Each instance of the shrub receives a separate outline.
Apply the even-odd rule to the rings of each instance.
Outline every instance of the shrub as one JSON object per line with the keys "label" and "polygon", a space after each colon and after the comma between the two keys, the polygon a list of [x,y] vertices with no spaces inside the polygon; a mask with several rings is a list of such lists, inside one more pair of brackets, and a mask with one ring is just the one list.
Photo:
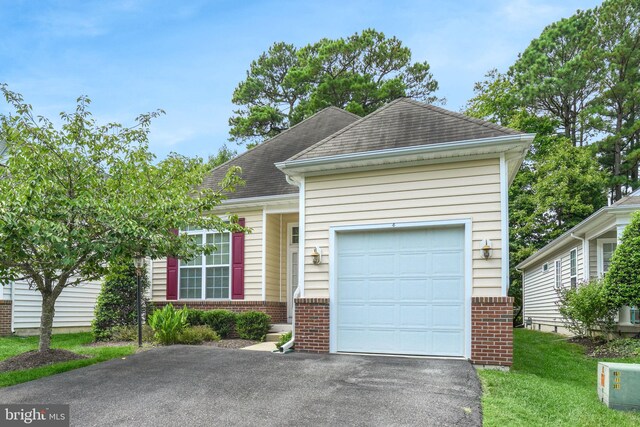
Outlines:
{"label": "shrub", "polygon": [[270,317],[264,313],[256,311],[247,311],[236,315],[236,331],[240,338],[252,340],[263,340],[270,329],[271,321]]}
{"label": "shrub", "polygon": [[621,240],[612,257],[609,269],[605,276],[605,280],[608,304],[613,308],[619,308],[623,306],[631,306],[640,307],[640,211],[633,214],[631,222],[624,230]]}
{"label": "shrub", "polygon": [[210,311],[189,309],[187,319],[188,324],[193,326],[206,325],[216,332],[223,338],[227,337],[234,331],[236,320],[236,314],[228,310],[219,309]]}
{"label": "shrub", "polygon": [[280,350],[281,350],[283,345],[292,339],[292,332],[290,331],[291,332],[287,332],[281,335],[279,340],[276,344],[276,347]]}
{"label": "shrub", "polygon": [[613,331],[615,325],[614,321],[614,317],[616,310],[612,309],[607,303],[607,296],[605,286],[601,278],[579,285],[576,289],[566,288],[557,289],[559,299],[557,303],[560,313],[563,317],[563,321],[565,325],[569,330],[577,335],[592,338],[599,332],[605,335]]}
{"label": "shrub", "polygon": [[180,333],[184,330],[187,325],[186,321],[187,315],[187,310],[183,309],[177,310],[170,304],[166,304],[162,309],[155,310],[149,319],[149,324],[153,330],[157,341],[165,345],[174,344],[177,340]]}
{"label": "shrub", "polygon": [[195,345],[210,341],[220,341],[220,336],[214,331],[210,327],[203,325],[199,326],[191,326],[184,329],[178,334],[176,342],[182,344],[186,344]]}
{"label": "shrub", "polygon": [[[138,337],[138,330],[137,325],[128,325],[126,326],[116,326],[111,329],[111,341],[137,341]],[[151,327],[147,324],[143,325],[142,334],[143,342],[154,342],[154,333]]]}
{"label": "shrub", "polygon": [[[92,331],[95,341],[102,341],[111,339],[112,331],[114,327],[137,325],[137,307],[136,303],[137,287],[137,278],[135,269],[131,261],[110,264],[109,272],[106,276],[96,303],[94,320],[92,322]],[[142,272],[141,281],[143,295],[150,285],[146,273]],[[142,299],[143,317],[145,317],[148,301]]]}

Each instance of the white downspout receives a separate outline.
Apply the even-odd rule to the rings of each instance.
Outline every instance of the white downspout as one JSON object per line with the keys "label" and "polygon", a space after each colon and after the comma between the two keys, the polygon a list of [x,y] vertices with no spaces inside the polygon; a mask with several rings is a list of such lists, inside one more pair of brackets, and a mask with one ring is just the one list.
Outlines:
{"label": "white downspout", "polygon": [[[293,295],[292,300],[292,335],[291,340],[282,345],[281,349],[281,353],[284,354],[293,347],[295,340],[295,318],[296,306],[295,301],[299,296],[302,288],[299,283]],[[301,184],[300,182],[295,180],[288,175],[285,174],[286,181],[290,184],[297,186],[300,188]],[[304,245],[302,245],[302,249],[304,252]]]}
{"label": "white downspout", "polygon": [[295,291],[292,300],[293,305],[292,310],[292,336],[290,340],[281,347],[281,351],[284,355],[294,344],[295,340],[295,311],[296,306],[295,305],[295,301],[298,297],[300,293],[300,286],[298,286]]}

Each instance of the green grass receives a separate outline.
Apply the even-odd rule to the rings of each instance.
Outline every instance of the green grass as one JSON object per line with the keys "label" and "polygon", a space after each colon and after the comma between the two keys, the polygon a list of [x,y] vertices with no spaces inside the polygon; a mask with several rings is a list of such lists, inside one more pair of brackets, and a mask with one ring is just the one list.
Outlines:
{"label": "green grass", "polygon": [[[52,336],[52,348],[61,348],[89,356],[91,358],[58,363],[31,369],[0,373],[0,388],[20,383],[90,365],[118,357],[122,357],[132,354],[137,348],[133,345],[110,347],[85,347],[84,345],[92,342],[92,333],[74,333],[70,334],[60,334]],[[30,350],[38,349],[38,337],[14,337],[0,337],[0,361]]]}
{"label": "green grass", "polygon": [[[484,391],[482,400],[484,425],[489,426],[634,426],[640,425],[640,413],[621,412],[608,409],[597,399],[597,360],[586,357],[582,347],[568,343],[560,336],[553,334],[521,329],[515,329],[514,334],[514,364],[510,372],[483,370],[479,372]],[[614,359],[620,362],[640,363],[640,357],[625,359]]]}

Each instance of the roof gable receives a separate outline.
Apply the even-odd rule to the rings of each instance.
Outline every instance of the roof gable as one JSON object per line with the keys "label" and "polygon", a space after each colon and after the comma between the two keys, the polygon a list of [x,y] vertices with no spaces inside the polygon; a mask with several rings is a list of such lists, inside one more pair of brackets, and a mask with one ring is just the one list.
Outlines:
{"label": "roof gable", "polygon": [[389,149],[495,137],[522,134],[521,132],[440,108],[405,98],[401,98],[392,102],[310,147],[290,157],[289,160],[300,160]]}
{"label": "roof gable", "polygon": [[228,199],[235,199],[292,194],[298,193],[298,188],[288,183],[284,174],[276,168],[275,163],[283,161],[295,154],[306,149],[312,145],[359,119],[356,115],[335,107],[328,107],[272,138],[219,166],[204,180],[204,186],[218,190],[218,186],[231,166],[239,166],[242,170],[241,177],[245,180],[246,185],[238,187],[235,192],[227,194]]}

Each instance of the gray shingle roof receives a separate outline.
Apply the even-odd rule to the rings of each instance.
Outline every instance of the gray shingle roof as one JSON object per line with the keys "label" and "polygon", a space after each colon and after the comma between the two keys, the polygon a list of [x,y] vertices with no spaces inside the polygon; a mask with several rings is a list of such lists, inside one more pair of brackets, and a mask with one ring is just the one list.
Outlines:
{"label": "gray shingle roof", "polygon": [[440,108],[405,98],[402,98],[392,102],[303,151],[292,156],[288,160],[298,160],[379,150],[414,146],[521,134],[521,132]]}
{"label": "gray shingle roof", "polygon": [[212,174],[205,179],[204,186],[209,188],[218,189],[218,184],[224,177],[231,166],[238,166],[242,168],[242,178],[247,182],[245,186],[238,187],[236,191],[227,195],[228,199],[237,199],[264,196],[294,194],[298,192],[298,187],[288,184],[283,173],[277,169],[274,163],[283,161],[297,153],[306,149],[321,140],[359,119],[356,115],[335,107],[328,107],[271,139],[240,155],[213,170]]}

